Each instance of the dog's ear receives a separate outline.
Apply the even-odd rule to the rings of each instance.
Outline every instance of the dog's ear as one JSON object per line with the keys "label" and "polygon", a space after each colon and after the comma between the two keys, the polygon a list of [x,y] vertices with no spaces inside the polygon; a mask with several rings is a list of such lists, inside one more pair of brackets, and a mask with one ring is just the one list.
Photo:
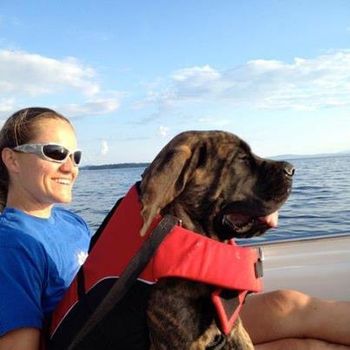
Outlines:
{"label": "dog's ear", "polygon": [[141,195],[142,209],[141,213],[144,223],[139,235],[143,236],[146,233],[155,216],[168,204],[182,192],[198,164],[200,151],[198,146],[199,142],[198,137],[194,137],[192,133],[187,132],[177,136],[167,145],[162,150],[143,174],[140,187],[141,191]]}

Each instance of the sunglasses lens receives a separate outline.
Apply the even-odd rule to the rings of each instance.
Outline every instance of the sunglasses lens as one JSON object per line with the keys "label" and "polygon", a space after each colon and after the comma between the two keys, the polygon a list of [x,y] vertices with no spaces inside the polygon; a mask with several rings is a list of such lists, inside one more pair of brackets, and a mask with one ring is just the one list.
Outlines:
{"label": "sunglasses lens", "polygon": [[[47,144],[49,145],[43,145],[43,152],[46,157],[56,161],[64,161],[66,160],[69,153],[69,150],[62,146],[58,145]],[[74,163],[77,165],[80,163],[81,159],[82,152],[80,151],[76,151],[72,153],[72,158]]]}
{"label": "sunglasses lens", "polygon": [[69,152],[67,149],[61,146],[57,145],[44,145],[43,148],[43,152],[45,155],[47,157],[57,161],[61,161],[65,160]]}
{"label": "sunglasses lens", "polygon": [[80,151],[75,151],[73,154],[73,159],[75,164],[77,165],[79,164],[81,160],[82,152]]}

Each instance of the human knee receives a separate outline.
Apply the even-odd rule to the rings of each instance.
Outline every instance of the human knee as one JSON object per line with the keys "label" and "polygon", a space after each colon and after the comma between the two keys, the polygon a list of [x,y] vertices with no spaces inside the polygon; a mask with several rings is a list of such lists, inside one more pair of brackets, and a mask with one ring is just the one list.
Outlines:
{"label": "human knee", "polygon": [[349,348],[341,345],[328,343],[321,340],[315,339],[306,339],[291,338],[287,339],[282,339],[262,344],[255,345],[255,350],[337,350],[344,350]]}
{"label": "human knee", "polygon": [[290,314],[290,313],[302,310],[310,303],[310,297],[307,295],[298,291],[292,290],[279,290],[266,294],[266,300],[272,309],[279,313],[286,314]]}

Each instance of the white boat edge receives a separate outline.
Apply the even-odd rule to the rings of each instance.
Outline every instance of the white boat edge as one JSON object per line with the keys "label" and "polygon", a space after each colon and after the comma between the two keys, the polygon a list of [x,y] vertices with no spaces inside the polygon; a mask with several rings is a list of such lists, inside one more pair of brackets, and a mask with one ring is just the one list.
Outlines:
{"label": "white boat edge", "polygon": [[263,254],[264,278],[263,276],[264,291],[269,291],[279,289],[293,289],[301,291],[310,295],[327,299],[340,300],[350,300],[350,232],[343,234],[334,234],[300,238],[294,239],[287,239],[247,244],[242,245],[261,247]]}

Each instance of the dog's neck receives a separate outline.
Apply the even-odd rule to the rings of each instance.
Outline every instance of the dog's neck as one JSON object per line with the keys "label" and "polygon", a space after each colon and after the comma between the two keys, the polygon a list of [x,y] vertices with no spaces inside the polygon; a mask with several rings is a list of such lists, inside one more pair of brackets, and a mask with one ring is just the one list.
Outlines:
{"label": "dog's neck", "polygon": [[187,211],[185,206],[172,203],[162,210],[161,215],[169,214],[181,220],[181,226],[189,230],[219,241],[218,236],[208,233],[208,229],[205,228],[202,222],[193,217],[193,214]]}

